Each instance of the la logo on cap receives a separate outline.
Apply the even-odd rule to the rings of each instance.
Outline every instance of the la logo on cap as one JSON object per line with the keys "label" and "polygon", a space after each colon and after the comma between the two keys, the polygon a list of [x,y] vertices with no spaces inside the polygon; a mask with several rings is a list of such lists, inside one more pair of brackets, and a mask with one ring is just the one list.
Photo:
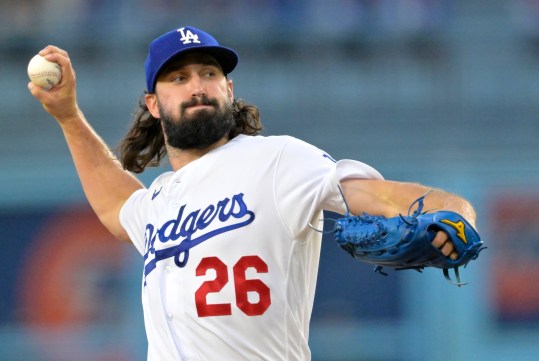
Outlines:
{"label": "la logo on cap", "polygon": [[193,34],[188,28],[186,31],[184,27],[182,27],[177,30],[182,36],[180,39],[184,45],[194,43],[200,43],[199,38],[197,34]]}

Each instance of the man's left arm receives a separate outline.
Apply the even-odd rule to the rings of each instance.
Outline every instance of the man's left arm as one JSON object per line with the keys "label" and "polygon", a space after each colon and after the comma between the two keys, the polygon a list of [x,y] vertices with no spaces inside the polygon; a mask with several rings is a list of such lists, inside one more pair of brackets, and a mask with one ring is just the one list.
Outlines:
{"label": "man's left arm", "polygon": [[[382,180],[354,179],[346,179],[341,181],[342,192],[352,214],[366,214],[384,216],[388,218],[400,215],[407,215],[410,207],[417,199],[429,192],[428,196],[424,200],[424,210],[437,211],[450,211],[460,214],[476,229],[476,213],[470,202],[455,194],[414,183],[401,182]],[[451,242],[447,242],[448,238],[444,232],[438,232],[431,244],[440,249],[445,255],[453,259],[458,257]]]}
{"label": "man's left arm", "polygon": [[465,218],[469,223],[475,227],[476,218],[476,214],[474,209],[470,203],[462,197],[452,193],[415,183],[402,182],[383,180],[357,179],[347,179],[340,181],[344,196],[352,213],[357,214],[367,213],[373,215],[382,215],[389,218],[403,214],[407,214],[410,205],[420,197],[430,192],[424,201],[424,210],[440,211],[443,210],[452,211],[459,214]]}

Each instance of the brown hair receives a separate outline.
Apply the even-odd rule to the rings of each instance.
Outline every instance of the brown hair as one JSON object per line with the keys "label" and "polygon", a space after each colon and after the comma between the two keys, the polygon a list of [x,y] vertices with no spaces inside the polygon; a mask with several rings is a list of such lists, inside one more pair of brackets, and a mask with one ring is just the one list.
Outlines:
{"label": "brown hair", "polygon": [[[126,135],[119,146],[120,158],[122,164],[125,169],[137,173],[142,173],[146,167],[158,167],[162,159],[166,154],[166,150],[164,137],[160,121],[151,115],[145,103],[144,93],[139,99],[138,105],[133,115],[133,123],[131,128]],[[258,107],[245,103],[243,100],[239,99],[233,101],[233,114],[236,125],[229,133],[229,140],[240,134],[251,135],[255,135],[260,133],[262,129]]]}

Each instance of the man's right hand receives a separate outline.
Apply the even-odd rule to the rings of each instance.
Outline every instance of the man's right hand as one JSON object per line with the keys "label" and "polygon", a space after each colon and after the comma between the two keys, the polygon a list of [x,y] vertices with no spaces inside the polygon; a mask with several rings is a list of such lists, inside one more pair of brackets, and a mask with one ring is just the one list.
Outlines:
{"label": "man's right hand", "polygon": [[48,91],[30,82],[29,81],[28,88],[32,95],[40,101],[47,112],[51,115],[62,125],[66,124],[73,119],[80,119],[76,96],[76,76],[67,52],[55,46],[49,45],[38,53],[48,60],[60,64],[62,71],[62,77],[60,82],[54,87]]}

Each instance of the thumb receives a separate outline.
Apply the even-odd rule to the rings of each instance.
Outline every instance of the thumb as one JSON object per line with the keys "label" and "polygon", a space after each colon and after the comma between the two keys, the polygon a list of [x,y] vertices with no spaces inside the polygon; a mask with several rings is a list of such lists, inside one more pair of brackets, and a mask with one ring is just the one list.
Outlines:
{"label": "thumb", "polygon": [[53,104],[54,100],[54,98],[51,92],[37,85],[32,82],[29,82],[27,86],[30,92],[37,100],[41,102],[44,107],[47,108],[48,106]]}
{"label": "thumb", "polygon": [[44,95],[42,94],[46,91],[44,89],[38,86],[31,82],[29,82],[27,86],[31,94],[35,97],[39,99]]}
{"label": "thumb", "polygon": [[30,92],[41,104],[46,111],[50,114],[54,116],[51,112],[54,108],[56,104],[54,97],[45,89],[31,82],[27,85]]}

